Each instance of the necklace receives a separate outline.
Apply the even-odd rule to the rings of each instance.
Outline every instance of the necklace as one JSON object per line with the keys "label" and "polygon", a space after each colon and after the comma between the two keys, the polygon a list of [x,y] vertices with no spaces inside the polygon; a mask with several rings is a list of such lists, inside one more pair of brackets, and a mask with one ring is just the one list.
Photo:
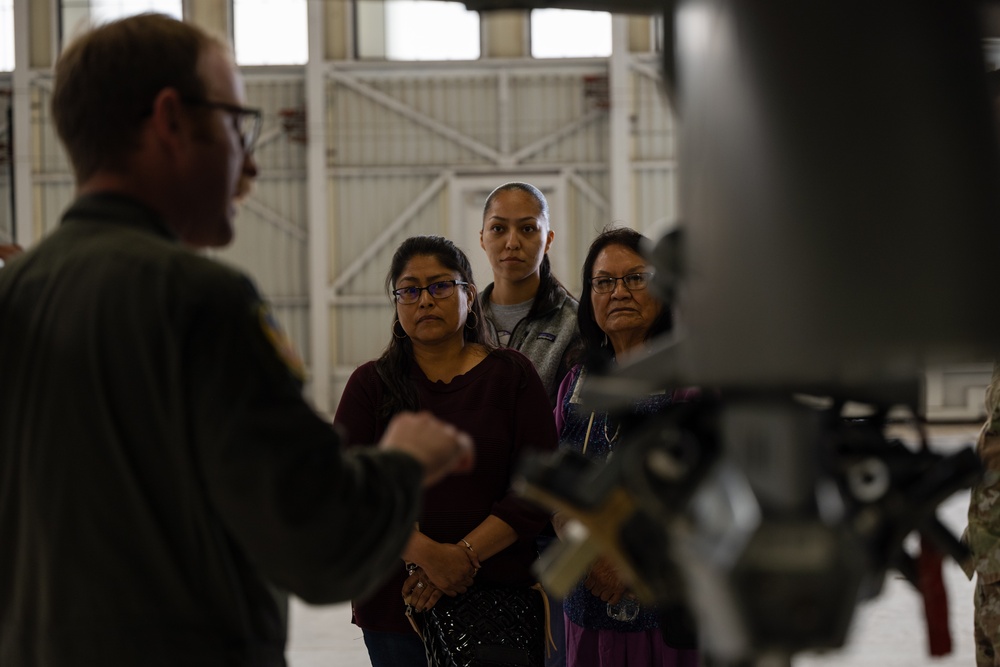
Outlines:
{"label": "necklace", "polygon": [[[613,444],[619,435],[620,423],[616,428],[613,435],[609,437],[607,427],[608,417],[605,417],[603,428],[603,431],[605,438],[609,445]],[[582,452],[585,456],[587,449],[592,427],[595,416],[595,412],[592,411],[588,423],[583,446]]]}
{"label": "necklace", "polygon": [[609,445],[614,443],[617,439],[619,434],[620,428],[620,424],[617,425],[613,434],[609,438],[608,431],[608,423],[609,419],[607,416],[604,421],[603,430],[605,438]]}

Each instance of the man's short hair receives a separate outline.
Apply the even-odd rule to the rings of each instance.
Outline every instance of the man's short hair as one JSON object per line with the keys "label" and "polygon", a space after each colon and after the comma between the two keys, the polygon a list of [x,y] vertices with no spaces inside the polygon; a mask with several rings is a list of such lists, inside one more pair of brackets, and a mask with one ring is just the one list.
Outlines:
{"label": "man's short hair", "polygon": [[137,147],[139,130],[151,112],[155,97],[165,88],[175,88],[183,97],[203,97],[205,89],[196,69],[201,53],[214,44],[229,49],[224,43],[198,27],[161,14],[145,13],[110,22],[88,30],[71,42],[56,61],[54,87],[51,99],[51,110],[57,132],[69,155],[79,184],[101,169],[122,170],[128,154]]}

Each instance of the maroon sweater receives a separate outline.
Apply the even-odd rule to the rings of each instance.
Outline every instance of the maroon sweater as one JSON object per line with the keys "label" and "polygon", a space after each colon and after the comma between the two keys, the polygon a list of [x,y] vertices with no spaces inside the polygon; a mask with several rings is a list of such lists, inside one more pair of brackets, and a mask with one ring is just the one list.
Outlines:
{"label": "maroon sweater", "polygon": [[[417,364],[412,364],[411,377],[417,388],[421,408],[469,433],[475,441],[476,465],[473,473],[451,475],[425,492],[419,522],[421,532],[440,543],[456,543],[491,514],[505,521],[518,533],[519,541],[483,562],[476,582],[531,584],[534,580],[528,568],[537,556],[534,538],[548,520],[548,513],[531,506],[511,493],[510,480],[522,454],[527,450],[553,451],[558,440],[547,393],[529,359],[512,349],[495,350],[474,368],[448,383],[429,381]],[[386,425],[376,417],[385,390],[372,361],[353,372],[338,407],[335,420],[347,433],[351,445],[379,442]],[[374,595],[354,604],[355,622],[364,629],[413,633],[405,616],[401,593],[405,574],[402,560],[398,569]]]}

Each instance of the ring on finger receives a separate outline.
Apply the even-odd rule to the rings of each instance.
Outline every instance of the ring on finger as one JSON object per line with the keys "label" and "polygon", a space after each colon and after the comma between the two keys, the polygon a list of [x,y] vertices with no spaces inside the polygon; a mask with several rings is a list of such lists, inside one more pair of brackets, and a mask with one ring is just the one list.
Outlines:
{"label": "ring on finger", "polygon": [[416,584],[416,588],[421,589],[425,586],[424,585],[422,581],[418,581]]}

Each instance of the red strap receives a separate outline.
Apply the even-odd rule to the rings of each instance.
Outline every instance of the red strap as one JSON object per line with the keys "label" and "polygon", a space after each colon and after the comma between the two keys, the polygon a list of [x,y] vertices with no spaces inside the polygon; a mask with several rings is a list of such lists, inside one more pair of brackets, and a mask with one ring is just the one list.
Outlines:
{"label": "red strap", "polygon": [[919,587],[923,598],[925,615],[928,630],[929,652],[931,656],[942,656],[952,653],[952,642],[948,620],[948,602],[942,576],[942,557],[940,553],[929,540],[921,536],[920,548],[921,552],[918,559]]}

